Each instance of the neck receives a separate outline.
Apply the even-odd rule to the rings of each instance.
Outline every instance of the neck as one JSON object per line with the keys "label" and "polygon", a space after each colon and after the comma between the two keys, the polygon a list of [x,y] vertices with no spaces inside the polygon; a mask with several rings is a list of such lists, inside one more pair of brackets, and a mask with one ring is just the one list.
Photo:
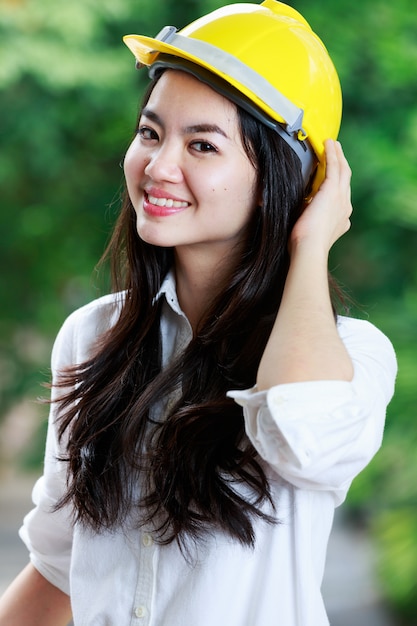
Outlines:
{"label": "neck", "polygon": [[194,331],[195,331],[199,323],[213,301],[220,292],[225,281],[230,272],[232,259],[206,254],[198,254],[195,250],[175,249],[175,269],[178,300]]}

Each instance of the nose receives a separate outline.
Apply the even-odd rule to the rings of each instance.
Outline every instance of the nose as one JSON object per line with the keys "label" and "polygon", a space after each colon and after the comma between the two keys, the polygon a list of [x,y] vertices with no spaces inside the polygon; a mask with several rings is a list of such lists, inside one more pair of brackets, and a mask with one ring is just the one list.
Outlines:
{"label": "nose", "polygon": [[179,148],[167,142],[163,144],[158,145],[154,151],[149,155],[147,163],[144,170],[145,174],[155,181],[181,182],[183,179],[183,174],[181,164],[181,157],[179,153]]}

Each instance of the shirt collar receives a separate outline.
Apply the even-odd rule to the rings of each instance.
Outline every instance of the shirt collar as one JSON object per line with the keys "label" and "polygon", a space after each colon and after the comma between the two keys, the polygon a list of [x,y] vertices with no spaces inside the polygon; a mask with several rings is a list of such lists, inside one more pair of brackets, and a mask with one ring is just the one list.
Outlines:
{"label": "shirt collar", "polygon": [[180,306],[177,295],[176,288],[176,281],[174,271],[172,268],[167,274],[164,279],[160,288],[155,298],[155,302],[159,301],[162,296],[165,295],[166,300],[169,305],[173,311],[179,315],[184,316],[184,314]]}

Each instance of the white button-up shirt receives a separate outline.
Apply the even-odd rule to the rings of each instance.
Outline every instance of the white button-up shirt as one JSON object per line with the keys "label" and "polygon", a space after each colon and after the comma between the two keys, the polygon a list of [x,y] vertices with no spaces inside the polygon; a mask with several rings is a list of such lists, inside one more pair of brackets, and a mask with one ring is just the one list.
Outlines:
{"label": "white button-up shirt", "polygon": [[[254,549],[243,546],[220,531],[214,531],[192,549],[193,558],[186,562],[175,542],[164,547],[154,541],[151,529],[136,529],[133,524],[117,531],[96,534],[77,525],[72,526],[68,508],[51,513],[51,508],[65,489],[66,467],[57,461],[58,447],[55,425],[56,405],[52,405],[46,448],[44,474],[34,487],[33,498],[36,506],[26,517],[20,533],[30,551],[31,561],[46,579],[71,596],[75,626],[324,626],[328,624],[320,589],[324,569],[326,549],[335,507],[343,501],[352,480],[368,463],[381,444],[386,407],[393,393],[396,365],[393,348],[385,336],[368,322],[339,317],[338,330],[355,365],[353,382],[335,381],[304,382],[277,386],[266,392],[231,391],[230,395],[242,406],[247,434],[260,455],[269,479],[280,524],[270,525],[255,519],[256,545]],[[95,338],[115,322],[122,295],[110,295],[95,301],[73,313],[64,324],[55,343],[52,360],[54,374],[66,365],[83,362],[89,355]],[[164,364],[185,347],[191,336],[191,328],[178,303],[173,278],[169,274],[159,296],[165,298],[161,320],[161,330]]]}

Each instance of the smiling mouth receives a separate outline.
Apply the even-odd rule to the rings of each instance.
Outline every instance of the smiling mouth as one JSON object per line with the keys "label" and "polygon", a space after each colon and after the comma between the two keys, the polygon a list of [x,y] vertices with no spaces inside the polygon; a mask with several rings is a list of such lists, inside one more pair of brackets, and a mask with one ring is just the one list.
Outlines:
{"label": "smiling mouth", "polygon": [[148,194],[147,194],[147,199],[149,203],[159,207],[174,208],[185,208],[189,206],[189,202],[173,200],[172,198],[158,198]]}

